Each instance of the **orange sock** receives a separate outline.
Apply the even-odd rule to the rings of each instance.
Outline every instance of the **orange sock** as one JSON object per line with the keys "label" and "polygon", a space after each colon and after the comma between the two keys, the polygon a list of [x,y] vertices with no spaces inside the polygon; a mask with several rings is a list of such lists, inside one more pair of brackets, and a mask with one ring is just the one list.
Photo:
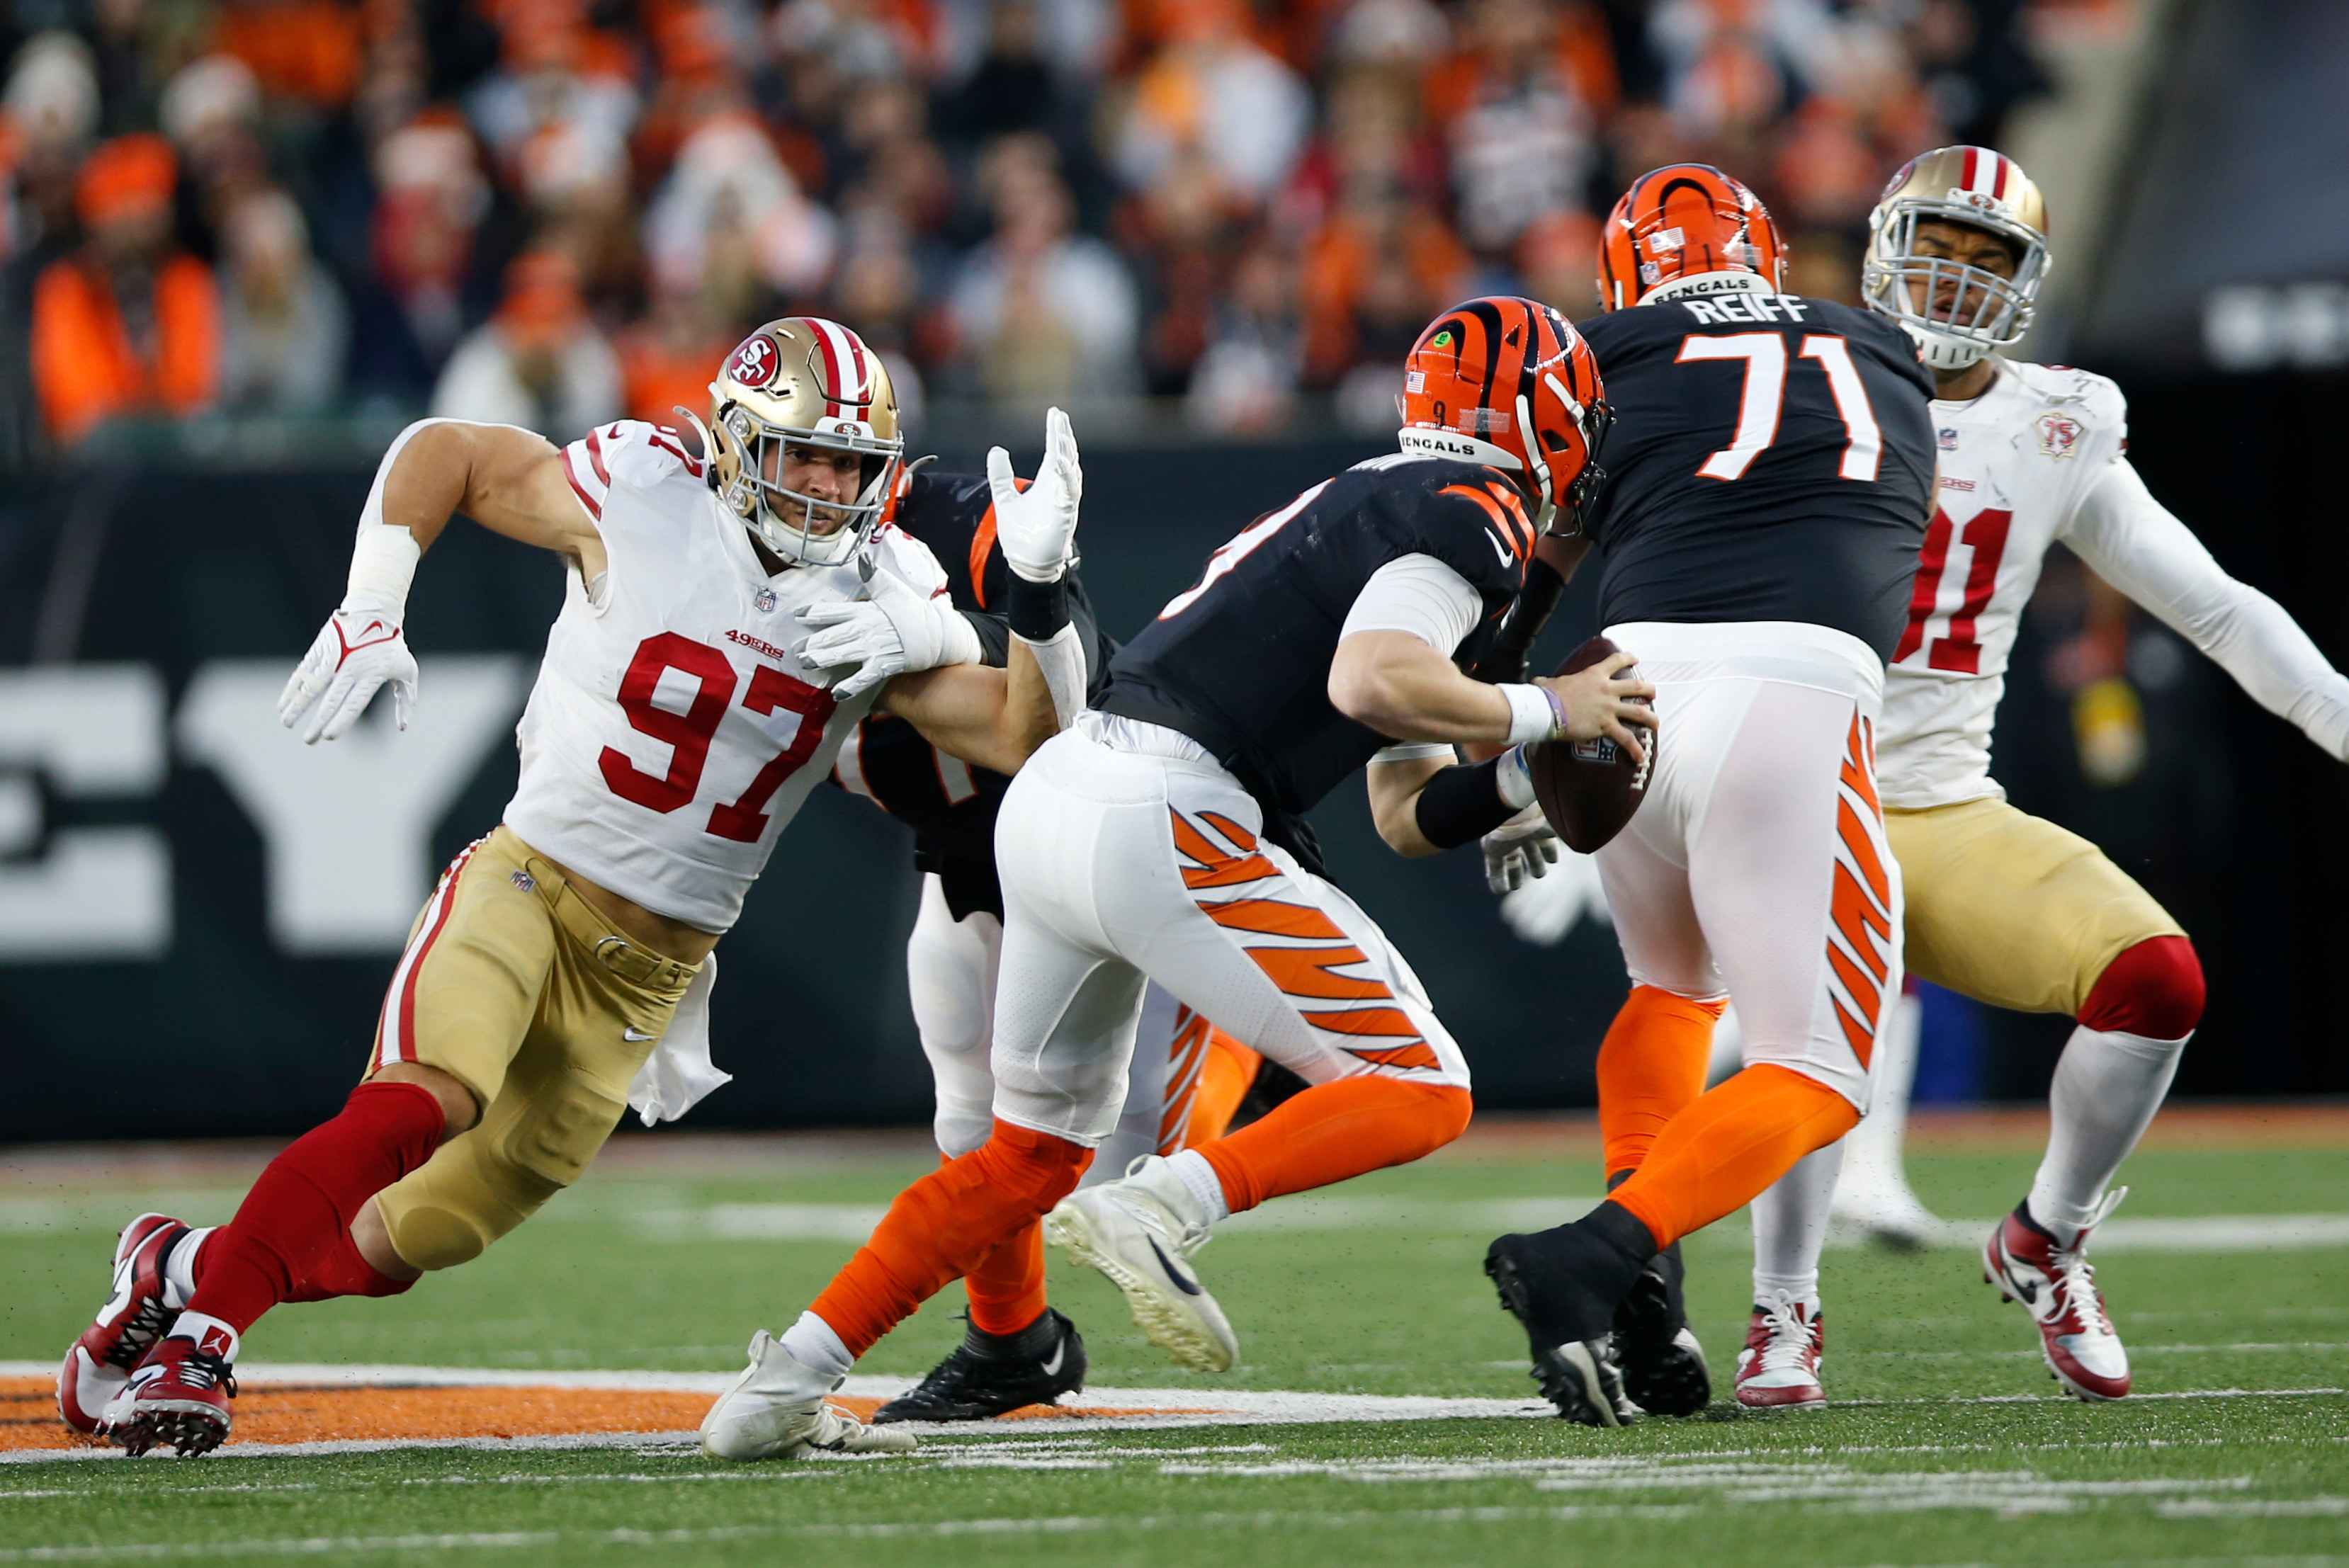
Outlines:
{"label": "orange sock", "polygon": [[1468,1124],[1473,1108],[1468,1090],[1448,1086],[1365,1073],[1309,1087],[1237,1133],[1198,1149],[1218,1175],[1231,1212],[1243,1212],[1276,1196],[1322,1187],[1377,1169],[1415,1161],[1457,1138]]}
{"label": "orange sock", "polygon": [[1597,1057],[1599,1126],[1604,1148],[1604,1173],[1609,1179],[1640,1167],[1666,1123],[1702,1094],[1713,1028],[1726,1006],[1726,1000],[1699,1001],[1645,985],[1633,987],[1609,1029]]}
{"label": "orange sock", "polygon": [[1849,1101],[1825,1085],[1784,1067],[1766,1064],[1746,1068],[1697,1099],[1666,1126],[1635,1175],[1610,1194],[1612,1201],[1642,1221],[1660,1249],[1740,1208],[1768,1187],[1804,1156],[1844,1135],[1859,1119]]}
{"label": "orange sock", "polygon": [[1068,1140],[998,1121],[988,1143],[917,1181],[899,1195],[872,1236],[812,1305],[812,1310],[838,1336],[853,1357],[860,1356],[944,1285],[978,1266],[1072,1191],[1093,1152]]}
{"label": "orange sock", "polygon": [[1251,1087],[1262,1060],[1261,1055],[1218,1029],[1212,1031],[1190,1115],[1189,1130],[1182,1147],[1197,1147],[1222,1138],[1235,1112]]}
{"label": "orange sock", "polygon": [[985,1333],[1001,1335],[1016,1334],[1037,1321],[1047,1306],[1046,1273],[1040,1222],[1033,1222],[1001,1243],[965,1274],[971,1325]]}

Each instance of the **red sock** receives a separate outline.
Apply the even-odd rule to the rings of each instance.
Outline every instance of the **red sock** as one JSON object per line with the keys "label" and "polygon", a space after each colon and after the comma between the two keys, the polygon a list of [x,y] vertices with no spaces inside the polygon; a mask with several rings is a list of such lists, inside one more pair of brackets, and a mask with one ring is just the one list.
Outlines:
{"label": "red sock", "polygon": [[359,1260],[347,1233],[350,1222],[367,1200],[429,1160],[442,1140],[446,1117],[434,1093],[417,1084],[367,1082],[353,1090],[341,1114],[297,1140],[269,1164],[244,1199],[233,1221],[212,1237],[202,1250],[203,1271],[188,1309],[223,1320],[242,1334],[272,1306],[283,1302],[318,1300],[343,1294],[391,1294],[390,1290],[338,1288],[338,1282],[392,1283]]}

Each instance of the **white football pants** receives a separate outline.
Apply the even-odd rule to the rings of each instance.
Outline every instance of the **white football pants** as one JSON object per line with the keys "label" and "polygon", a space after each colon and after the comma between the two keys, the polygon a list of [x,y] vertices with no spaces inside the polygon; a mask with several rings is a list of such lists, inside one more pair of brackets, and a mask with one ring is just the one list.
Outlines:
{"label": "white football pants", "polygon": [[[919,914],[907,944],[907,970],[913,1013],[936,1087],[935,1136],[941,1152],[951,1158],[977,1150],[990,1134],[995,1085],[988,1061],[1003,927],[993,914],[980,910],[955,921],[936,874],[925,872]],[[1189,1011],[1154,985],[1146,989],[1125,1100],[1118,1123],[1081,1184],[1087,1185],[1122,1176],[1134,1158],[1179,1150],[1206,1051]]]}
{"label": "white football pants", "polygon": [[1626,829],[1596,857],[1632,981],[1703,1000],[1734,994],[1744,1028],[1744,1063],[1781,1065],[1833,1088],[1864,1111],[1884,996],[1899,995],[1902,911],[1899,869],[1887,846],[1874,779],[1873,727],[1881,705],[1882,665],[1864,644],[1844,633],[1795,622],[1697,624],[1634,623],[1608,627],[1606,635],[1639,658],[1638,674],[1654,685],[1661,744],[1646,798]]}
{"label": "white football pants", "polygon": [[1072,727],[1045,743],[1015,777],[998,814],[997,861],[1006,906],[992,1059],[997,1118],[1087,1145],[1100,1144],[1118,1121],[1147,981],[1312,1084],[1371,1071],[1467,1088],[1467,1067],[1410,969],[1374,923],[1341,892],[1261,838],[1261,810],[1233,777],[1174,732],[1129,725],[1127,744],[1162,746],[1168,755],[1113,748]]}

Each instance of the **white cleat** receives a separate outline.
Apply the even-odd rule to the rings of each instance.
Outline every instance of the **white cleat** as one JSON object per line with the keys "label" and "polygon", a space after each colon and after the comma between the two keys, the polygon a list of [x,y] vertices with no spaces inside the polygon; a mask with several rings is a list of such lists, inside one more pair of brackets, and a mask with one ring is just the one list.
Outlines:
{"label": "white cleat", "polygon": [[1888,1181],[1855,1181],[1848,1170],[1836,1192],[1831,1212],[1831,1223],[1840,1229],[1859,1233],[1878,1243],[1897,1251],[1918,1251],[1933,1242],[1942,1231],[1944,1223],[1920,1202],[1896,1166]]}
{"label": "white cleat", "polygon": [[844,1380],[810,1368],[789,1355],[781,1342],[761,1329],[750,1343],[748,1369],[713,1406],[699,1427],[702,1450],[712,1457],[739,1460],[804,1457],[815,1451],[856,1453],[907,1451],[916,1446],[911,1434],[895,1428],[873,1428],[826,1405],[823,1398]]}
{"label": "white cleat", "polygon": [[1222,1308],[1183,1264],[1208,1238],[1206,1225],[1187,1221],[1151,1188],[1165,1160],[1156,1155],[1140,1162],[1124,1180],[1075,1191],[1060,1202],[1045,1219],[1045,1240],[1065,1253],[1071,1263],[1098,1270],[1123,1292],[1136,1323],[1151,1341],[1191,1371],[1224,1372],[1235,1366],[1238,1351],[1237,1337]]}

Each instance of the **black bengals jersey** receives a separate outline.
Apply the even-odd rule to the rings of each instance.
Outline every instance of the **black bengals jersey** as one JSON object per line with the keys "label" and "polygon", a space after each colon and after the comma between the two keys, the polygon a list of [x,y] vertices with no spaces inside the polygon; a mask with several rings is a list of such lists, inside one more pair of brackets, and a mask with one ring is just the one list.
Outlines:
{"label": "black bengals jersey", "polygon": [[[876,713],[864,720],[843,743],[832,775],[833,782],[869,799],[915,829],[916,868],[940,876],[949,910],[957,921],[976,909],[1003,915],[993,856],[994,820],[1009,779],[938,751],[904,719]],[[952,603],[977,629],[988,665],[1007,663],[1010,635],[1003,611],[1009,570],[996,542],[996,521],[987,477],[916,472],[893,518],[894,525],[927,546],[947,572]],[[1080,581],[1071,574],[1071,616],[1089,651],[1088,670],[1098,691],[1112,645],[1101,636]]]}
{"label": "black bengals jersey", "polygon": [[1112,660],[1108,691],[1093,705],[1108,712],[1174,728],[1197,741],[1232,772],[1266,810],[1267,832],[1310,866],[1318,858],[1299,818],[1391,740],[1335,709],[1326,695],[1331,663],[1346,615],[1373,573],[1402,556],[1424,553],[1446,562],[1480,593],[1486,614],[1454,657],[1465,668],[1479,656],[1523,583],[1534,533],[1520,494],[1502,472],[1467,460],[1397,454],[1358,465],[1260,519],[1213,554],[1198,583],[1177,596]]}
{"label": "black bengals jersey", "polygon": [[1599,457],[1607,475],[1588,513],[1587,530],[1606,554],[1599,603],[1602,625],[1638,621],[1686,622],[1800,621],[1844,630],[1889,655],[1904,625],[1922,534],[1932,510],[1935,450],[1928,405],[1934,388],[1911,340],[1888,319],[1839,304],[1758,292],[1724,292],[1621,309],[1583,325],[1616,418]]}

